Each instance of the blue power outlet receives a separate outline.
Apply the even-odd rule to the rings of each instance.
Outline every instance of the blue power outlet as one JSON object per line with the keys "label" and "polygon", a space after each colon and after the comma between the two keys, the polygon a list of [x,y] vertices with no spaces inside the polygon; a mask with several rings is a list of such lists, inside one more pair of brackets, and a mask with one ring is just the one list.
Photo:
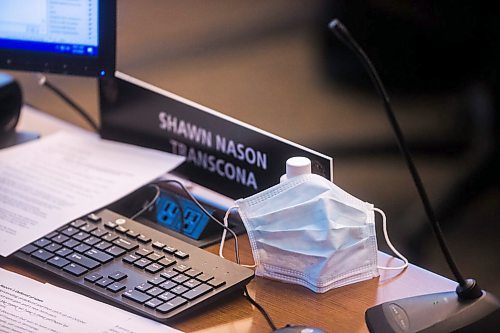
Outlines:
{"label": "blue power outlet", "polygon": [[[163,225],[187,236],[194,239],[199,240],[206,230],[209,223],[209,217],[195,204],[190,200],[175,194],[162,192],[156,203],[156,220]],[[212,215],[214,210],[207,209]]]}

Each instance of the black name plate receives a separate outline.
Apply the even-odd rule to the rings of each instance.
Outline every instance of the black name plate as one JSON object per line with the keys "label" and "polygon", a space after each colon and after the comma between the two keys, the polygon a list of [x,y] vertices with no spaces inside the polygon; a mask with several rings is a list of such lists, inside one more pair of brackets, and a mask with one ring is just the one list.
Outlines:
{"label": "black name plate", "polygon": [[157,149],[184,156],[187,160],[174,171],[178,175],[220,193],[233,198],[239,198],[251,195],[278,183],[281,175],[285,173],[285,164],[287,159],[294,156],[304,156],[311,159],[313,172],[331,180],[333,175],[333,159],[329,157],[279,137],[171,93],[120,72],[115,72],[115,78],[100,79],[101,137]]}

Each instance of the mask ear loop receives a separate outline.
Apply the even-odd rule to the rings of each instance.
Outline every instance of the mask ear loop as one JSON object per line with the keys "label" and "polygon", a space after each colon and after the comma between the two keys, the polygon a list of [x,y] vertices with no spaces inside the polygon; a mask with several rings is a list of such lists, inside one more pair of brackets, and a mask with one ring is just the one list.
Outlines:
{"label": "mask ear loop", "polygon": [[399,251],[397,251],[391,242],[388,235],[387,228],[387,221],[385,213],[381,210],[377,208],[373,208],[374,211],[379,213],[382,217],[383,231],[386,242],[389,247],[393,252],[395,254],[404,262],[404,264],[400,266],[390,267],[381,266],[377,266],[378,269],[389,270],[402,270],[407,268],[409,264],[408,259],[402,255]]}
{"label": "mask ear loop", "polygon": [[[220,257],[226,259],[223,255],[223,250],[227,233],[227,229],[223,229],[223,231],[220,243],[219,251],[219,255]],[[230,207],[229,207],[225,214],[223,222],[226,227],[229,227],[228,223],[228,219],[231,212],[234,208],[238,208],[238,206],[234,205]],[[256,264],[250,265],[241,264],[239,265],[245,267],[250,268],[254,268],[257,266]]]}

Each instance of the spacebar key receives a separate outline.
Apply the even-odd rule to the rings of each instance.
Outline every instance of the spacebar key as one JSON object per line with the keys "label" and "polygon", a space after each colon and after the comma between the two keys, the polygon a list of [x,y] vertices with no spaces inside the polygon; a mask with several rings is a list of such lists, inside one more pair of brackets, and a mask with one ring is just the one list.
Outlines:
{"label": "spacebar key", "polygon": [[130,299],[138,303],[142,304],[152,298],[152,297],[146,294],[134,289],[129,289],[131,290],[128,290],[121,295],[124,297]]}

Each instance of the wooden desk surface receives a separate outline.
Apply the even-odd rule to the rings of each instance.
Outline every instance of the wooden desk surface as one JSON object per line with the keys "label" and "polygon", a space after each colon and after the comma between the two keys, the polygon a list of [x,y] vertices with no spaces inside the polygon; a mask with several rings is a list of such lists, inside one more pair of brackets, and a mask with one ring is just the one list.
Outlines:
{"label": "wooden desk surface", "polygon": [[[364,313],[367,308],[386,301],[420,294],[453,290],[457,284],[450,280],[410,264],[406,271],[381,271],[381,277],[332,290],[323,294],[317,294],[303,287],[269,280],[257,277],[247,286],[252,297],[266,309],[278,327],[288,324],[304,324],[320,328],[328,332],[368,332],[364,320]],[[251,305],[242,295],[235,294],[229,298],[209,306],[198,314],[170,325],[186,332],[270,332],[269,327],[260,312]],[[34,274],[28,267],[7,259],[1,259],[0,267],[43,281],[67,288],[69,285],[49,277]],[[34,114],[36,121],[21,124],[24,129],[37,129],[43,133],[51,132],[53,128],[59,128],[58,124],[52,127],[45,127],[39,122],[46,117]],[[248,239],[245,235],[240,237],[240,254],[243,263],[253,263]],[[379,253],[379,265],[397,264],[399,261],[383,253]],[[225,249],[226,258],[232,258],[233,250],[233,242],[229,241]],[[216,254],[219,246],[212,246],[207,249]],[[43,127],[49,130],[42,131]]]}

